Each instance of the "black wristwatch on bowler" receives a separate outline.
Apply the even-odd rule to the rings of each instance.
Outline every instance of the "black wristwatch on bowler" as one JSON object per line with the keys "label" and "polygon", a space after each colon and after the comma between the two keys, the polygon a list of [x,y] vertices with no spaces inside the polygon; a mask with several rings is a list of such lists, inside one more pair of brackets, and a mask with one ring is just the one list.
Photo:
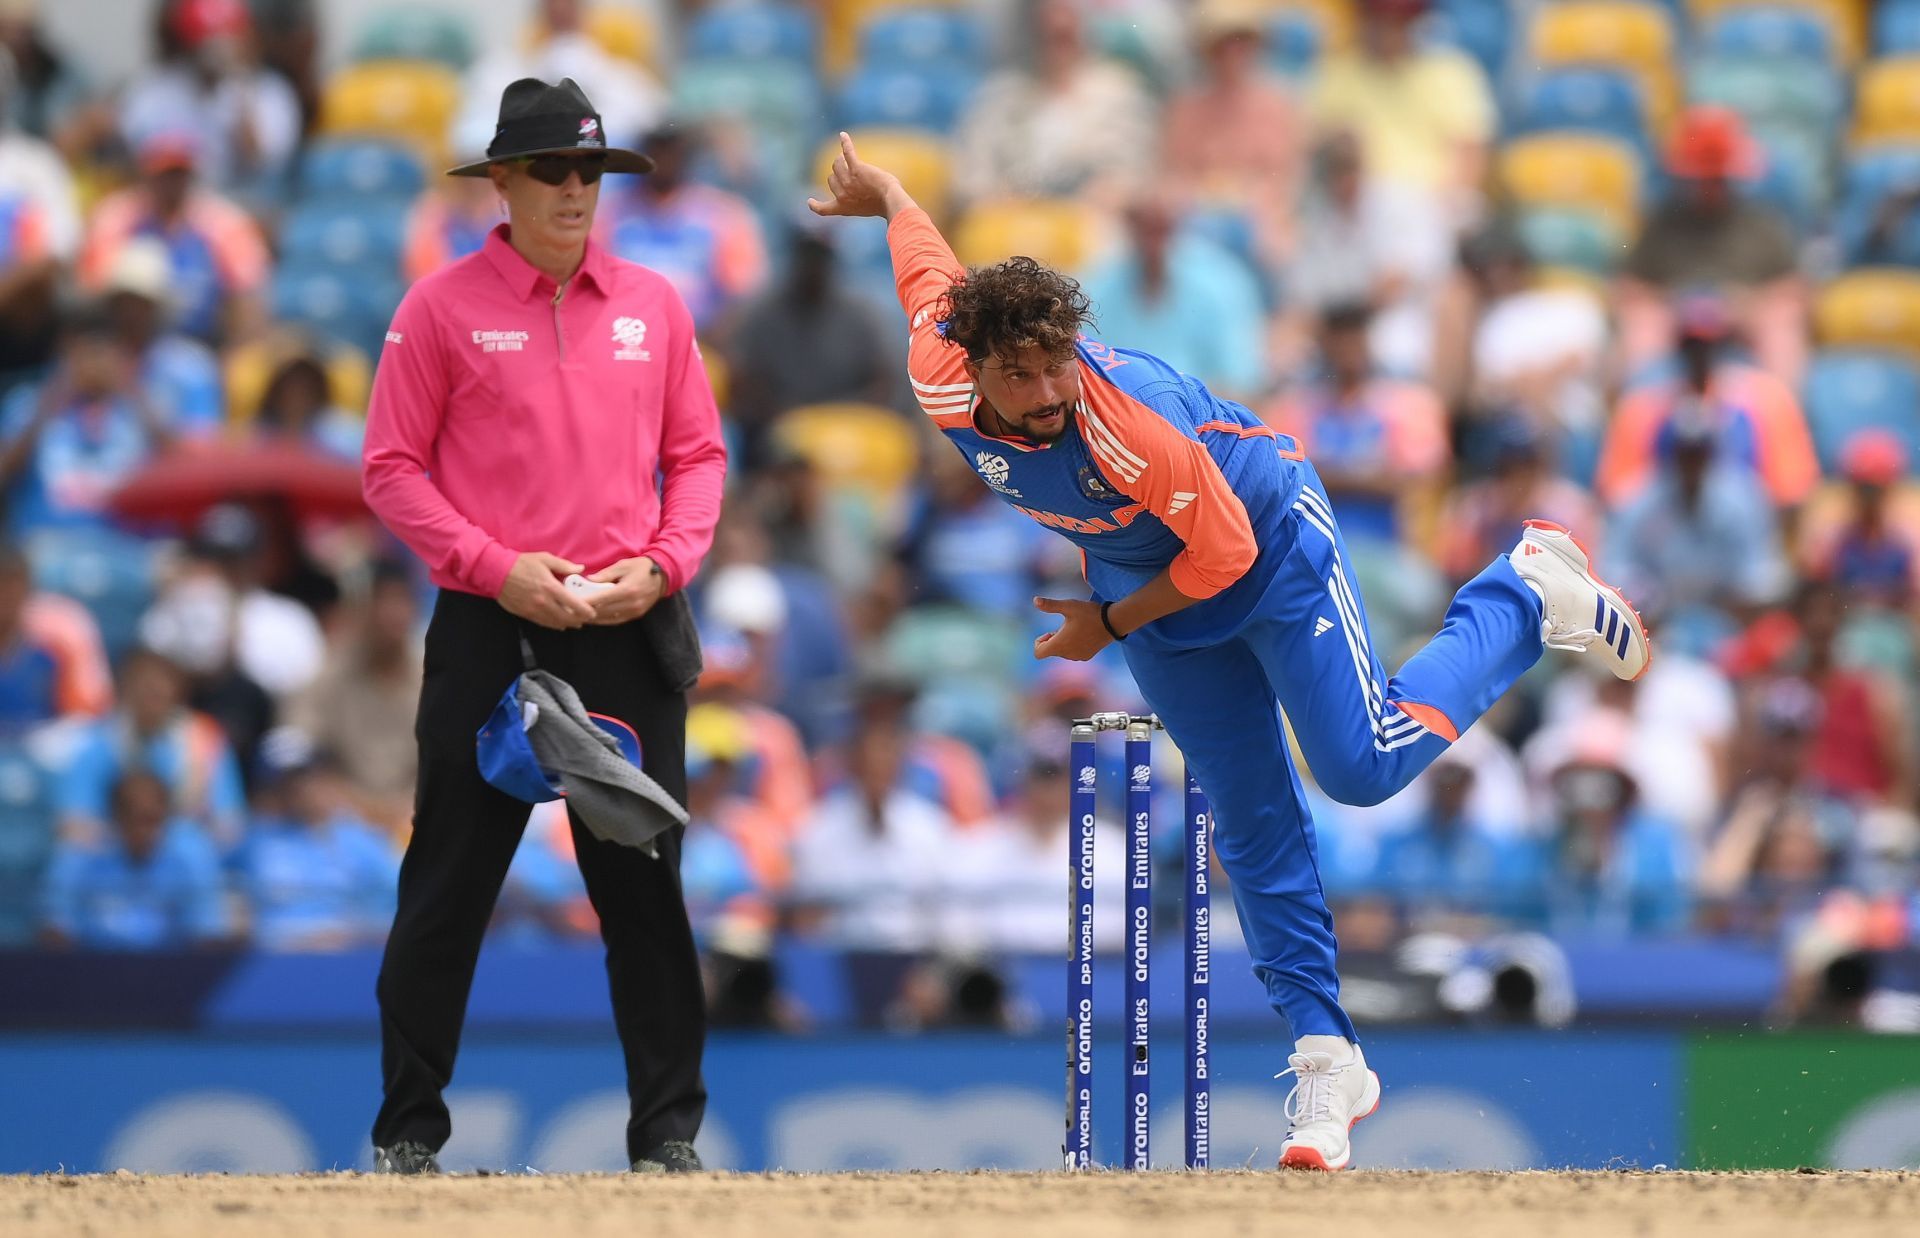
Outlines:
{"label": "black wristwatch on bowler", "polygon": [[1102,624],[1111,638],[1117,642],[1123,642],[1127,637],[1116,630],[1111,621],[1108,612],[1115,602],[1105,601],[1100,606],[1099,613]]}

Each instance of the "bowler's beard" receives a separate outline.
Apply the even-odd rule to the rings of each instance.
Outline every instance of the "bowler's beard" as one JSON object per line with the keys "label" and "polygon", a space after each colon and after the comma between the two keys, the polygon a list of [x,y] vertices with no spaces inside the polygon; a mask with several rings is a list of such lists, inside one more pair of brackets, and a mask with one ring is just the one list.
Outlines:
{"label": "bowler's beard", "polygon": [[[995,415],[1007,430],[1034,442],[1051,442],[1062,436],[1073,420],[1074,406],[1072,402],[1062,402],[1025,412],[1016,420],[1010,420],[995,410]],[[1058,418],[1049,422],[1048,415],[1056,413]]]}

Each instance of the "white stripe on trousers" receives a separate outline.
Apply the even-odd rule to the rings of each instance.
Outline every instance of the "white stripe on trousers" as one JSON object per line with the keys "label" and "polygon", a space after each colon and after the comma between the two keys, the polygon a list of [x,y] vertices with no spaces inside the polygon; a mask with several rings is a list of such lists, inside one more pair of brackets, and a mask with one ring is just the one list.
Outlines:
{"label": "white stripe on trousers", "polygon": [[[1385,706],[1379,682],[1372,673],[1373,659],[1367,632],[1345,571],[1333,528],[1330,510],[1314,491],[1303,489],[1294,509],[1327,539],[1333,558],[1333,569],[1325,583],[1341,624],[1359,682],[1376,749],[1385,753],[1423,739],[1430,732],[1416,719],[1393,706]],[[1388,714],[1399,715],[1389,721]]]}

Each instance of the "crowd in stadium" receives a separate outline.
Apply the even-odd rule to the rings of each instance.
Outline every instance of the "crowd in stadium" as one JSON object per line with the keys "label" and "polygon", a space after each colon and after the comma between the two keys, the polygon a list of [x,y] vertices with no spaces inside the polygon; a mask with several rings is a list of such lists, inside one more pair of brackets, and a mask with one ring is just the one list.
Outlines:
{"label": "crowd in stadium", "polygon": [[[1033,596],[1084,591],[1071,547],[1001,503],[923,427],[910,395],[883,234],[797,209],[840,127],[932,209],[967,262],[1025,252],[1081,275],[1105,340],[1154,352],[1302,440],[1336,504],[1382,653],[1430,633],[1451,590],[1539,516],[1578,529],[1656,633],[1651,673],[1627,685],[1548,659],[1405,794],[1367,810],[1317,803],[1321,869],[1347,938],[1519,926],[1575,938],[1735,934],[1819,959],[1920,934],[1915,617],[1920,504],[1909,481],[1920,407],[1920,3],[1913,0],[1036,0],[661,4],[500,0],[512,37],[489,49],[470,6],[392,5],[352,33],[343,63],[321,61],[326,6],[307,0],[165,0],[151,8],[152,60],[127,81],[98,80],[81,49],[51,42],[37,0],[0,0],[0,783],[0,944],[146,949],[210,942],[302,951],[379,943],[408,823],[424,580],[395,541],[299,492],[129,515],[123,485],[165,471],[183,439],[298,451],[322,478],[356,465],[368,376],[405,283],[475,249],[499,217],[489,181],[438,176],[485,146],[505,81],[573,76],[658,171],[602,190],[600,242],[671,277],[699,322],[732,453],[727,514],[695,592],[708,660],[689,727],[688,905],[716,957],[757,959],[781,931],[865,950],[983,954],[1060,948],[1067,718],[1136,702],[1115,650],[1088,665],[1032,661]],[[503,936],[595,933],[559,813],[536,812],[497,917]]]}

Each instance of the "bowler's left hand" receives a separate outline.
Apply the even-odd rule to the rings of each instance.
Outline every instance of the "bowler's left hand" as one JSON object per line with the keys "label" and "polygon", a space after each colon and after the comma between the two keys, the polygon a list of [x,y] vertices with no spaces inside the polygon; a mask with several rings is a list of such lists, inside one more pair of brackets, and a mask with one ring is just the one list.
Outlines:
{"label": "bowler's left hand", "polygon": [[666,582],[664,576],[655,573],[653,560],[645,555],[620,560],[588,577],[590,582],[613,584],[615,588],[585,594],[594,611],[590,624],[605,626],[629,622],[647,613],[663,596]]}
{"label": "bowler's left hand", "polygon": [[1088,600],[1034,598],[1034,605],[1039,611],[1060,616],[1065,620],[1060,627],[1035,639],[1033,649],[1035,658],[1059,657],[1075,661],[1087,661],[1095,656],[1110,643],[1111,639],[1101,621],[1099,604]]}

